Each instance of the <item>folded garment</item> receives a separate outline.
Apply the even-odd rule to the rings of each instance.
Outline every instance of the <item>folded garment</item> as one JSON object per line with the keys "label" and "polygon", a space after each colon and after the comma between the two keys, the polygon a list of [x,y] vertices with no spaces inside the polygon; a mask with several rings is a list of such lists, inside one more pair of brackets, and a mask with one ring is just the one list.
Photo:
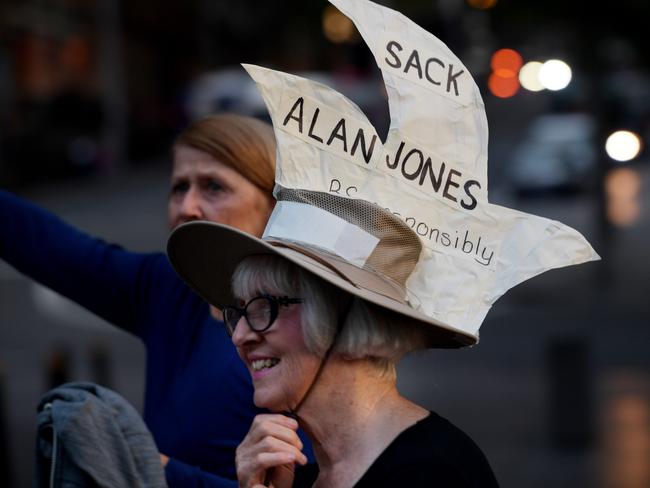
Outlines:
{"label": "folded garment", "polygon": [[149,431],[138,413],[123,397],[112,391],[92,383],[77,382],[64,384],[46,393],[38,406],[35,479],[33,487],[64,488],[80,487],[133,488],[157,488],[166,487],[164,471],[156,445]]}

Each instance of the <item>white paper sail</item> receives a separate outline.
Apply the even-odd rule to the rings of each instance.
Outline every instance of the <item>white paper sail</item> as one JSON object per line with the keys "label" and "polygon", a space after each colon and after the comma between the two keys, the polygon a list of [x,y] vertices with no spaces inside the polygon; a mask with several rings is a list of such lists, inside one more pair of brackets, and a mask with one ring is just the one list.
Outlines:
{"label": "white paper sail", "polygon": [[[582,235],[561,223],[492,204],[487,201],[487,125],[484,107],[478,88],[465,67],[442,42],[399,13],[365,0],[330,0],[353,20],[372,51],[383,74],[389,95],[391,126],[386,143],[382,144],[375,130],[361,110],[341,94],[324,85],[293,75],[251,65],[243,65],[258,85],[271,115],[278,144],[276,183],[284,187],[332,193],[373,202],[401,217],[420,236],[423,246],[422,257],[407,283],[409,301],[415,308],[439,321],[475,335],[493,303],[510,288],[546,270],[600,259]],[[326,240],[328,229],[324,225],[319,234]],[[311,239],[318,241],[319,232],[312,232]]]}
{"label": "white paper sail", "polygon": [[469,71],[444,43],[400,13],[365,0],[329,0],[343,13],[353,21],[373,54],[383,76],[389,100],[391,123],[386,145],[394,155],[403,142],[403,153],[416,148],[437,163],[445,162],[447,167],[461,173],[459,180],[479,182],[472,185],[471,193],[481,200],[487,200],[487,166],[488,126],[481,94]]}

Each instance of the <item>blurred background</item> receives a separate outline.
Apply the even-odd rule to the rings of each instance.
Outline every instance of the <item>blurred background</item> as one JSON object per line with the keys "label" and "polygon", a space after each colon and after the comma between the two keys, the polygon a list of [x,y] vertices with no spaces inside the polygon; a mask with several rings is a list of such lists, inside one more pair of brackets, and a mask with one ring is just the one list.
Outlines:
{"label": "blurred background", "polygon": [[[650,487],[650,308],[648,298],[650,271],[650,168],[647,144],[650,139],[650,52],[647,35],[650,1],[619,0],[613,4],[576,1],[518,2],[514,0],[385,0],[378,2],[398,9],[447,43],[472,72],[483,95],[490,127],[490,202],[562,221],[583,233],[602,257],[602,262],[549,272],[517,287],[496,303],[483,325],[480,345],[464,351],[430,351],[405,359],[400,366],[400,389],[408,396],[452,420],[471,435],[485,451],[503,487]],[[167,235],[166,212],[171,141],[190,120],[214,111],[230,111],[267,118],[265,107],[238,62],[248,62],[308,76],[328,84],[358,103],[384,137],[390,121],[379,69],[352,24],[324,0],[271,2],[204,0],[0,0],[0,187],[27,197],[87,232],[137,251],[163,250]],[[140,343],[55,294],[31,282],[0,261],[0,487],[31,487],[36,405],[44,391],[67,380],[92,380],[117,390],[141,410],[142,404],[144,351]]]}

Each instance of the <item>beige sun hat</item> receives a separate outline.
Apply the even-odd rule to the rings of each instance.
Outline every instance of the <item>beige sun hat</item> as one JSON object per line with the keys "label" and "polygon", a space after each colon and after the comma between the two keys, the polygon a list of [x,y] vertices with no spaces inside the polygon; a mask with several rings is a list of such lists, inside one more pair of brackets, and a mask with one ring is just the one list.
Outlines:
{"label": "beige sun hat", "polygon": [[[477,337],[436,320],[416,310],[407,299],[406,282],[419,260],[423,245],[416,233],[398,217],[374,204],[361,200],[354,200],[330,194],[305,191],[278,190],[281,206],[293,203],[312,206],[312,224],[316,227],[324,225],[338,229],[338,253],[309,243],[266,236],[260,239],[226,225],[201,221],[186,223],[176,229],[170,237],[168,244],[168,256],[178,274],[200,295],[210,303],[218,307],[237,303],[232,293],[230,279],[239,263],[248,256],[264,254],[278,255],[345,291],[362,299],[411,318],[428,327],[431,347],[459,347],[476,343]],[[278,224],[278,219],[284,219],[281,212],[275,212],[266,230],[278,229],[278,225],[301,226],[304,222],[294,220]],[[343,257],[343,239],[349,239],[356,255]],[[361,265],[359,251],[364,247],[367,253]],[[321,245],[330,247],[330,243],[321,242]]]}
{"label": "beige sun hat", "polygon": [[438,39],[398,12],[365,0],[329,0],[355,23],[383,72],[392,122],[384,144],[362,111],[341,94],[324,85],[305,78],[252,65],[243,65],[259,87],[272,119],[278,147],[274,196],[278,200],[261,240],[223,225],[205,222],[188,223],[177,228],[168,241],[168,255],[175,270],[198,293],[215,306],[234,304],[229,281],[240,260],[255,254],[277,254],[353,295],[420,322],[431,334],[431,347],[460,347],[477,343],[480,324],[495,301],[508,289],[546,270],[600,259],[580,233],[558,222],[492,204],[487,199],[487,120],[480,92],[464,64]]}

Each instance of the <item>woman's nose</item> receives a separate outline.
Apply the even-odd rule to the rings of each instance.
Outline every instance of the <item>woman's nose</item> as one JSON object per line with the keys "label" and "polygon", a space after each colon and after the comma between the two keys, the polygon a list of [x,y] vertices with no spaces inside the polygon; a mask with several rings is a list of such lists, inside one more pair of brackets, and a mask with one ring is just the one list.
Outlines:
{"label": "woman's nose", "polygon": [[199,220],[204,218],[201,197],[198,190],[194,187],[190,187],[183,197],[179,210],[180,215],[183,221]]}
{"label": "woman's nose", "polygon": [[238,321],[233,332],[232,339],[233,344],[238,347],[242,346],[248,343],[254,342],[258,342],[261,338],[261,334],[251,329],[247,322],[246,318],[243,315]]}

